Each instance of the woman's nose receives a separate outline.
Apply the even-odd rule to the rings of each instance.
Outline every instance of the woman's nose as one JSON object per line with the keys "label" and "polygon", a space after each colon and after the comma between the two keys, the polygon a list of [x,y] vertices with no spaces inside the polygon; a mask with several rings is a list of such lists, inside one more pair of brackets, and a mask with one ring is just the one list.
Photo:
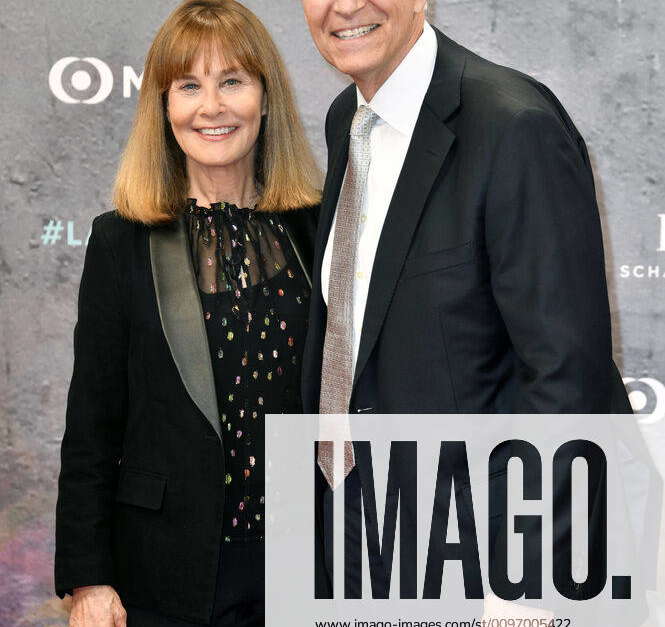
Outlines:
{"label": "woman's nose", "polygon": [[217,89],[210,89],[203,95],[203,99],[201,105],[201,113],[208,116],[214,116],[225,111],[226,105],[224,95]]}

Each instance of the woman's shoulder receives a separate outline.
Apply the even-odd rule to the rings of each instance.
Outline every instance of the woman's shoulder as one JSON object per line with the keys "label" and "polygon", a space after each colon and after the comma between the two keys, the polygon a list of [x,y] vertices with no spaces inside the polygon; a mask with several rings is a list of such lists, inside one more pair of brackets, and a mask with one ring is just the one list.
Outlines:
{"label": "woman's shoulder", "polygon": [[148,233],[150,227],[143,223],[136,221],[130,220],[120,215],[117,210],[113,209],[99,214],[92,219],[92,233],[96,236],[100,236],[111,245],[119,245],[124,242],[128,242],[130,237],[140,233]]}
{"label": "woman's shoulder", "polygon": [[305,231],[316,230],[319,217],[320,205],[316,205],[291,209],[279,213],[281,219],[287,223],[287,224],[299,229],[304,229]]}
{"label": "woman's shoulder", "polygon": [[97,215],[93,218],[93,225],[97,224],[99,228],[103,228],[112,231],[125,233],[129,230],[144,229],[148,229],[149,226],[141,222],[129,219],[121,215],[115,208],[101,213]]}
{"label": "woman's shoulder", "polygon": [[292,243],[296,245],[303,257],[303,262],[310,271],[313,263],[315,241],[318,222],[319,209],[319,205],[293,209],[281,213],[280,218],[285,224],[294,240]]}
{"label": "woman's shoulder", "polygon": [[318,224],[320,205],[311,206],[288,210],[280,213],[280,218],[298,241],[313,248]]}

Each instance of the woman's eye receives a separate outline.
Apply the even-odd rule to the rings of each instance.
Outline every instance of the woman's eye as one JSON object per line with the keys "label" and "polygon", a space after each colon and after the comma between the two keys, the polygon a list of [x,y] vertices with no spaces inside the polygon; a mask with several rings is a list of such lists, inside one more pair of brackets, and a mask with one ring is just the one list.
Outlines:
{"label": "woman's eye", "polygon": [[198,85],[194,83],[186,83],[181,86],[181,90],[182,89],[186,91],[193,91],[198,88]]}
{"label": "woman's eye", "polygon": [[237,78],[227,78],[223,83],[224,86],[235,86],[241,83]]}

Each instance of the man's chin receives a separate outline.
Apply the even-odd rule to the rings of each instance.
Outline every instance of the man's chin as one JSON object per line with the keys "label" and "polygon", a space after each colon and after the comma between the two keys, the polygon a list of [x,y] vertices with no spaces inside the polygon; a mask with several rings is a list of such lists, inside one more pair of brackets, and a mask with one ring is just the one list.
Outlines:
{"label": "man's chin", "polygon": [[[333,60],[332,65],[339,71],[351,77],[356,82],[361,81],[372,74],[376,69],[376,64],[370,61],[367,54],[354,54],[352,55],[346,55],[342,58],[338,57]],[[372,60],[376,56],[372,53]]]}

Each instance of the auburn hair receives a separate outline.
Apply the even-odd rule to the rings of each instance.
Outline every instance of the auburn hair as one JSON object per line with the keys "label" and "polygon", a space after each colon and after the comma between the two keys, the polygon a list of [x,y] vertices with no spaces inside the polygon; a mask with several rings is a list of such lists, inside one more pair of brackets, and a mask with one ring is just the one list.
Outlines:
{"label": "auburn hair", "polygon": [[267,99],[267,113],[263,119],[257,141],[256,170],[259,198],[256,209],[266,211],[285,210],[314,205],[320,201],[319,172],[300,121],[286,69],[274,42],[261,22],[251,11],[235,0],[186,0],[175,9],[160,28],[147,54],[133,126],[121,159],[113,189],[113,202],[118,212],[126,218],[148,224],[157,224],[174,220],[183,210],[188,191],[185,157],[173,134],[166,117],[166,97],[172,82],[190,71],[199,53],[203,52],[206,73],[212,56],[217,53],[225,64],[236,64],[262,81]]}

